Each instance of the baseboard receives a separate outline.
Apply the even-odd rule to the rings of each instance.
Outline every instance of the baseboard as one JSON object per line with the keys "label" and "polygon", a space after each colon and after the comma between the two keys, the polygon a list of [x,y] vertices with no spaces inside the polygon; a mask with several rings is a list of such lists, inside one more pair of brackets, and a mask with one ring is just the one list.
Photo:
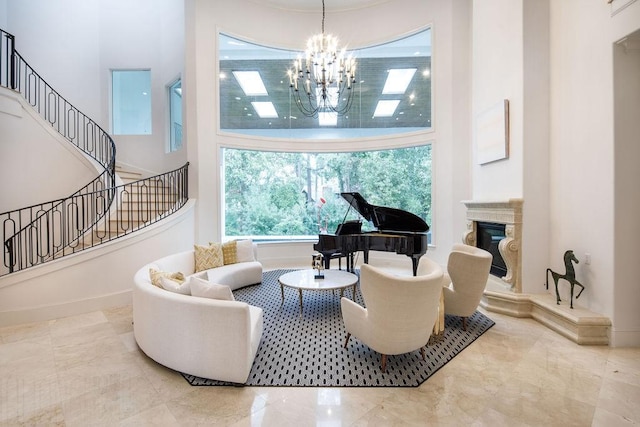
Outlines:
{"label": "baseboard", "polygon": [[610,336],[610,345],[613,347],[640,347],[640,332],[636,330],[628,331],[618,330],[612,329]]}
{"label": "baseboard", "polygon": [[8,326],[45,321],[82,314],[93,311],[103,310],[114,307],[124,306],[132,304],[132,290],[127,290],[116,293],[82,300],[68,302],[57,305],[34,307],[21,310],[0,312],[0,325]]}

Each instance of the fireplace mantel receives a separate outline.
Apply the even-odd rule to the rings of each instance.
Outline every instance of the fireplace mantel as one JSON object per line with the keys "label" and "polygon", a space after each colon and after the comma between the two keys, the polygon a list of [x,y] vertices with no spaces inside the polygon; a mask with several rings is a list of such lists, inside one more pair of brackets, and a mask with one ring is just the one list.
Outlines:
{"label": "fireplace mantel", "polygon": [[499,251],[504,260],[507,267],[507,274],[499,279],[510,288],[511,292],[522,293],[521,278],[521,265],[522,213],[523,199],[515,198],[501,201],[489,201],[473,200],[463,201],[466,207],[467,230],[463,233],[463,243],[476,247],[477,241],[477,222],[504,224],[506,237],[499,242]]}

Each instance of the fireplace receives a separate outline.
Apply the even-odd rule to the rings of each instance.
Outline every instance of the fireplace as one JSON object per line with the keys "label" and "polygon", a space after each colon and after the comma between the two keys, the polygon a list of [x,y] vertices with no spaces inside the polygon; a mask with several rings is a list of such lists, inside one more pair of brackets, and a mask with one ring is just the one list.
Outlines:
{"label": "fireplace", "polygon": [[490,273],[498,277],[503,277],[507,275],[507,267],[499,250],[499,242],[506,238],[505,224],[501,224],[485,222],[477,222],[477,237],[476,246],[491,253],[493,257]]}
{"label": "fireplace", "polygon": [[512,291],[521,293],[521,250],[522,228],[522,199],[511,199],[504,201],[463,201],[467,209],[467,230],[463,236],[463,242],[468,245],[480,247],[492,253],[494,259],[491,270],[492,275],[501,283]]}

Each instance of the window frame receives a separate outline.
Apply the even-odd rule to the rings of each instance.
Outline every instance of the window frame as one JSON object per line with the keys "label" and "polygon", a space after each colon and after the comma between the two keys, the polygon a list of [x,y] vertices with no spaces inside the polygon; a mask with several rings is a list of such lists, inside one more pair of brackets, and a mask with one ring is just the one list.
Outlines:
{"label": "window frame", "polygon": [[180,89],[182,89],[182,79],[180,75],[177,78],[173,79],[170,83],[166,85],[167,105],[167,136],[167,153],[180,151],[183,147],[183,136],[182,132],[183,128],[183,122],[184,112],[183,108],[182,95],[178,95],[180,98],[180,120],[181,136],[179,145],[178,147],[174,140],[174,124],[173,119],[174,115],[173,100],[174,98],[172,93],[175,89],[176,84],[180,83]]}

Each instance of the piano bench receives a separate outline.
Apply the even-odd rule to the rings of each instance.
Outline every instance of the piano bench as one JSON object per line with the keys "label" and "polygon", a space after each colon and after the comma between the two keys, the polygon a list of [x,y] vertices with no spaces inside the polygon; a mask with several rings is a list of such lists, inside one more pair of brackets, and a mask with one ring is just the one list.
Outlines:
{"label": "piano bench", "polygon": [[[330,268],[330,261],[334,259],[338,259],[339,265],[339,270],[342,270],[341,262],[341,258],[345,257],[346,259],[346,255],[340,252],[334,252],[329,255],[329,259],[328,263],[325,259],[325,269],[328,265]],[[323,255],[326,259],[327,254],[323,254]],[[312,264],[314,258],[312,254]]]}

